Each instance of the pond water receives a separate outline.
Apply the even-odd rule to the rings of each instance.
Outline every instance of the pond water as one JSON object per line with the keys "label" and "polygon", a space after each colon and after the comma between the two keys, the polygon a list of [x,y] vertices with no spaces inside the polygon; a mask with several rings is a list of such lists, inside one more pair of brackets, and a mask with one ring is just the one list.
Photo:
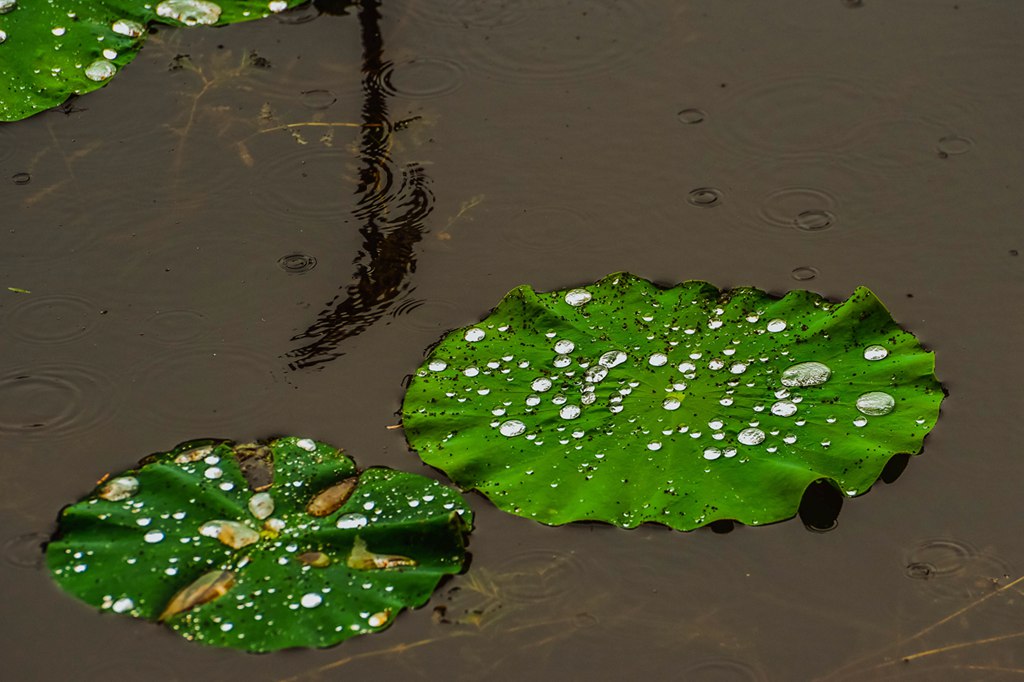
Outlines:
{"label": "pond water", "polygon": [[[694,680],[1011,680],[1024,673],[1021,461],[1021,336],[1024,96],[1020,80],[1024,5],[1000,1],[789,0],[777,2],[385,1],[359,8],[323,1],[262,21],[220,29],[157,30],[136,60],[105,89],[25,121],[0,126],[0,469],[8,490],[1,504],[4,673],[10,679],[145,680],[509,679],[664,678]],[[162,627],[104,615],[61,593],[41,566],[41,549],[62,506],[84,495],[104,472],[127,469],[143,455],[203,435],[245,440],[297,433],[342,446],[363,466],[377,464],[444,478],[418,461],[395,428],[404,380],[444,331],[479,320],[508,290],[524,282],[545,291],[586,283],[620,269],[666,284],[700,278],[722,287],[753,285],[778,294],[799,286],[839,300],[867,284],[937,356],[938,375],[950,392],[937,427],[897,481],[845,502],[834,530],[812,533],[797,519],[765,527],[681,533],[646,526],[630,532],[594,523],[552,529],[498,511],[477,493],[468,495],[477,519],[469,571],[444,583],[426,608],[401,615],[389,630],[329,649],[256,656],[192,645]]]}

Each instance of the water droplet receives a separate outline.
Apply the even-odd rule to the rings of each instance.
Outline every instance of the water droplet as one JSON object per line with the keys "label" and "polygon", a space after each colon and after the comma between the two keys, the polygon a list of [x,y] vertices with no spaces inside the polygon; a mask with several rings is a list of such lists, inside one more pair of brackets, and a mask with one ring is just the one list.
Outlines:
{"label": "water droplet", "polygon": [[744,363],[735,363],[731,366],[729,371],[733,374],[738,375],[743,373],[748,369],[748,365]]}
{"label": "water droplet", "polygon": [[676,410],[681,406],[681,402],[679,399],[672,397],[665,399],[662,404],[662,407],[667,410],[672,411]]}
{"label": "water droplet", "polygon": [[432,371],[437,372],[441,371],[447,368],[447,363],[441,360],[432,360],[428,365],[428,369]]}
{"label": "water droplet", "polygon": [[662,353],[655,353],[650,356],[648,361],[650,365],[658,367],[665,365],[667,363],[668,359],[666,355]]}
{"label": "water droplet", "polygon": [[604,367],[609,368],[613,368],[621,364],[627,360],[627,354],[621,351],[608,351],[600,356],[598,363]]}
{"label": "water droplet", "polygon": [[114,49],[107,48],[102,51],[103,56],[107,59],[110,60],[116,59],[119,54]]}
{"label": "water droplet", "polygon": [[721,369],[724,367],[724,363],[722,360],[715,358],[708,362],[708,368],[716,371]]}
{"label": "water droplet", "polygon": [[764,432],[757,428],[747,428],[738,433],[738,441],[745,445],[757,445],[763,442],[766,436]]}
{"label": "water droplet", "polygon": [[575,345],[572,341],[563,339],[557,342],[554,346],[554,351],[559,354],[562,355],[570,353],[575,349]]}
{"label": "water droplet", "polygon": [[286,0],[271,0],[268,4],[268,9],[272,12],[279,13],[288,8],[288,4]]}
{"label": "water droplet", "polygon": [[530,407],[535,407],[541,403],[541,398],[534,394],[530,394],[525,400],[525,404]]}
{"label": "water droplet", "polygon": [[888,414],[894,409],[895,403],[894,398],[890,395],[884,392],[880,392],[876,391],[863,394],[857,399],[856,404],[857,409],[864,414],[870,416],[879,416]]}
{"label": "water droplet", "polygon": [[945,158],[949,156],[960,155],[966,153],[972,149],[974,143],[971,139],[955,135],[950,135],[940,139],[938,143],[938,149],[940,157]]}
{"label": "water droplet", "polygon": [[6,32],[2,30],[0,30],[0,44],[4,43],[7,39],[8,36]]}
{"label": "water droplet", "polygon": [[135,38],[141,36],[145,31],[145,26],[138,22],[131,20],[123,19],[114,22],[111,27],[114,32],[123,36]]}
{"label": "water droplet", "polygon": [[685,374],[686,373],[695,371],[696,365],[690,362],[683,362],[677,366],[677,370]]}
{"label": "water droplet", "polygon": [[647,449],[653,451],[658,451],[663,447],[661,442],[654,441],[647,444]]}
{"label": "water droplet", "polygon": [[465,332],[464,338],[468,342],[476,342],[481,340],[485,337],[486,333],[483,329],[475,328],[471,328]]}
{"label": "water droplet", "polygon": [[199,528],[200,535],[218,540],[225,545],[235,549],[239,549],[255,543],[260,539],[259,533],[240,522],[223,520],[214,520],[203,523]]}
{"label": "water droplet", "polygon": [[501,434],[507,437],[514,437],[522,435],[526,431],[526,427],[523,422],[516,420],[507,420],[498,427]]}
{"label": "water droplet", "polygon": [[584,378],[587,383],[598,383],[606,377],[609,369],[599,364],[588,368],[585,372]]}
{"label": "water droplet", "polygon": [[106,483],[99,494],[100,498],[110,501],[119,501],[130,498],[138,492],[139,486],[139,482],[135,477],[127,476],[112,479]]}
{"label": "water droplet", "polygon": [[289,274],[302,274],[310,271],[316,267],[317,263],[317,259],[311,255],[300,253],[291,253],[280,257],[277,261],[277,265],[283,270]]}
{"label": "water droplet", "polygon": [[262,520],[267,518],[273,513],[275,506],[272,496],[266,492],[260,492],[253,495],[248,502],[248,508],[255,518]]}
{"label": "water droplet", "polygon": [[773,404],[771,408],[771,413],[777,416],[788,417],[793,415],[797,410],[797,406],[792,402],[788,400],[780,400]]}
{"label": "water droplet", "polygon": [[315,452],[316,448],[316,443],[311,439],[307,438],[303,438],[296,441],[296,446],[308,452]]}
{"label": "water droplet", "polygon": [[823,363],[813,361],[794,364],[782,372],[781,383],[788,387],[801,387],[818,386],[827,382],[831,375],[831,369]]}
{"label": "water droplet", "polygon": [[537,379],[532,382],[531,386],[534,391],[541,392],[545,392],[549,390],[552,386],[551,380],[543,377]]}
{"label": "water droplet", "polygon": [[776,318],[769,321],[767,325],[767,331],[775,333],[780,332],[786,329],[787,323],[784,319]]}
{"label": "water droplet", "polygon": [[371,627],[380,627],[387,623],[390,611],[386,610],[374,614],[369,617],[367,621]]}
{"label": "water droplet", "polygon": [[696,108],[688,108],[678,112],[677,117],[682,123],[689,124],[696,124],[705,120],[706,116],[705,112]]}
{"label": "water droplet", "polygon": [[51,29],[51,33],[55,36],[59,37],[65,35],[67,29],[63,27],[55,27]]}
{"label": "water droplet", "polygon": [[204,475],[207,479],[214,480],[219,479],[223,475],[223,471],[218,467],[210,467],[204,471]]}
{"label": "water droplet", "polygon": [[300,604],[306,608],[313,608],[319,606],[323,600],[320,594],[314,593],[307,593],[300,598]]}
{"label": "water droplet", "polygon": [[584,289],[574,289],[567,292],[564,298],[565,302],[572,306],[577,307],[583,306],[592,299],[592,294],[588,291]]}
{"label": "water droplet", "polygon": [[724,456],[728,458],[735,457],[738,451],[735,447],[726,447],[723,451]]}
{"label": "water droplet", "polygon": [[0,0],[0,14],[5,14],[10,12],[16,8],[17,4],[17,0]]}
{"label": "water droplet", "polygon": [[884,359],[888,354],[888,350],[883,346],[875,344],[877,345],[871,345],[866,347],[863,352],[863,356],[866,360],[873,361]]}
{"label": "water droplet", "polygon": [[479,375],[479,369],[475,367],[468,367],[462,371],[463,375],[471,378]]}
{"label": "water droplet", "polygon": [[145,542],[150,544],[157,543],[163,540],[165,536],[163,532],[159,531],[151,531],[146,533],[143,538]]}
{"label": "water droplet", "polygon": [[821,231],[829,228],[835,223],[835,215],[829,211],[825,210],[809,210],[799,213],[796,217],[794,223],[797,228],[806,231]]}
{"label": "water droplet", "polygon": [[356,513],[350,513],[339,516],[336,525],[338,529],[358,529],[366,526],[368,522],[366,517],[364,515]]}
{"label": "water droplet", "polygon": [[703,187],[692,190],[688,195],[688,202],[692,205],[700,207],[713,207],[721,204],[722,193],[717,189],[709,187]]}
{"label": "water droplet", "polygon": [[116,613],[124,613],[129,611],[135,607],[132,599],[126,597],[114,601],[110,609]]}
{"label": "water droplet", "polygon": [[[564,419],[570,420],[579,417],[581,413],[581,408],[575,405],[566,405],[560,409],[559,414]],[[507,435],[519,435],[517,434],[504,434]],[[525,426],[522,427],[525,431]]]}
{"label": "water droplet", "polygon": [[221,16],[221,8],[214,3],[207,0],[165,0],[157,5],[156,12],[158,16],[179,21],[189,26],[200,24],[205,25],[214,25]]}
{"label": "water droplet", "polygon": [[559,368],[563,368],[567,367],[572,364],[572,358],[566,355],[560,355],[556,357],[552,363],[554,367]]}
{"label": "water droplet", "polygon": [[106,60],[97,60],[89,64],[85,69],[85,76],[91,80],[99,82],[111,78],[116,72],[116,68],[114,64]]}
{"label": "water droplet", "polygon": [[866,425],[869,421],[863,416],[859,416],[853,420],[853,424],[857,427],[862,427]]}
{"label": "water droplet", "polygon": [[718,448],[714,447],[706,447],[703,452],[703,457],[707,460],[713,460],[718,459],[722,455],[722,451]]}
{"label": "water droplet", "polygon": [[792,270],[791,275],[794,280],[801,281],[807,281],[815,278],[820,273],[816,268],[809,266],[800,266]]}

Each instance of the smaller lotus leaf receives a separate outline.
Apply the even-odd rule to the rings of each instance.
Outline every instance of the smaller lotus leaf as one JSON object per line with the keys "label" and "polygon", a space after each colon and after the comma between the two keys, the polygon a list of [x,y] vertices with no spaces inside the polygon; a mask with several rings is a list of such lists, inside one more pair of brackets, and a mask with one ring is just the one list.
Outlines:
{"label": "smaller lotus leaf", "polygon": [[71,95],[90,92],[106,85],[119,70],[134,59],[147,35],[149,23],[159,22],[178,26],[223,25],[261,18],[299,4],[304,0],[155,0],[148,2],[141,0],[0,0],[0,121],[16,121],[61,103]]}
{"label": "smaller lotus leaf", "polygon": [[140,468],[103,481],[90,496],[62,510],[58,535],[47,547],[47,564],[60,587],[101,609],[164,622],[185,637],[209,644],[261,652],[291,647],[325,647],[356,635],[385,629],[403,608],[423,605],[444,575],[460,572],[465,558],[464,546],[472,515],[457,492],[422,476],[380,468],[357,471],[354,462],[331,445],[287,436],[264,445],[237,445],[223,441],[193,441],[144,460]]}
{"label": "smaller lotus leaf", "polygon": [[723,518],[758,525],[793,517],[808,486],[817,480],[829,480],[849,497],[868,491],[894,453],[917,453],[936,419],[943,392],[934,374],[934,357],[896,323],[872,292],[861,287],[838,305],[808,291],[794,291],[779,299],[751,287],[722,292],[705,282],[688,282],[667,290],[623,272],[583,288],[539,294],[525,285],[510,292],[482,323],[450,333],[437,345],[411,382],[403,405],[403,423],[411,448],[465,489],[478,489],[504,510],[554,525],[580,520],[600,520],[628,527],[651,521],[686,531]]}

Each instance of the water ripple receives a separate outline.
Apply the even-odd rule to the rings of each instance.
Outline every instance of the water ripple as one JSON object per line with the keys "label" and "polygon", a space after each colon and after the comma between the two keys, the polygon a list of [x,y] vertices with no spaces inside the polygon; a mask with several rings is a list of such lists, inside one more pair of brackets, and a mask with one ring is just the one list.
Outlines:
{"label": "water ripple", "polygon": [[34,295],[23,298],[21,304],[16,306],[7,317],[5,327],[13,337],[29,342],[55,344],[67,342],[87,335],[98,323],[102,312],[98,306],[85,299],[73,295],[63,294]]}
{"label": "water ripple", "polygon": [[110,419],[115,412],[114,393],[111,379],[95,368],[79,365],[61,363],[44,365],[13,371],[0,377],[0,433],[17,434],[21,437],[53,438],[74,435]]}

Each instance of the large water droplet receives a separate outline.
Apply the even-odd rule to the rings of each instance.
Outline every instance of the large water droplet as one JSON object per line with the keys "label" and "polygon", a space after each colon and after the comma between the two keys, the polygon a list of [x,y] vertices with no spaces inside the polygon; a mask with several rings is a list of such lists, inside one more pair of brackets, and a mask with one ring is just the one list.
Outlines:
{"label": "large water droplet", "polygon": [[863,356],[866,360],[873,361],[884,359],[888,354],[888,350],[883,346],[875,344],[866,347],[863,352]]}
{"label": "large water droplet", "polygon": [[748,365],[744,363],[734,363],[730,368],[730,373],[738,375],[743,373],[748,369]]}
{"label": "large water droplet", "polygon": [[189,26],[200,24],[205,25],[213,25],[219,20],[222,10],[218,5],[207,0],[165,0],[157,5],[156,12],[158,16],[177,20]]}
{"label": "large water droplet", "polygon": [[879,416],[888,414],[894,409],[895,403],[894,398],[890,395],[884,392],[875,391],[863,394],[857,399],[856,404],[857,409],[864,414],[870,416]]}
{"label": "large water droplet", "polygon": [[575,349],[575,344],[569,340],[564,339],[558,341],[554,346],[554,351],[557,353],[562,355],[570,353]]}
{"label": "large water droplet", "polygon": [[559,414],[564,419],[574,419],[580,416],[581,412],[581,407],[574,405],[566,405],[560,409]]}
{"label": "large water droplet", "polygon": [[577,307],[583,306],[592,299],[592,294],[588,291],[584,289],[574,289],[567,292],[564,298],[565,302],[572,306]]}
{"label": "large water droplet", "polygon": [[4,43],[5,42],[7,38],[7,34],[4,30],[0,30],[0,44]]}
{"label": "large water droplet", "polygon": [[550,379],[543,377],[537,379],[532,382],[531,386],[534,391],[541,392],[545,392],[549,390],[552,386],[552,382]]}
{"label": "large water droplet", "polygon": [[130,498],[138,492],[139,486],[139,481],[134,477],[128,476],[114,478],[107,482],[99,494],[100,498],[110,501],[119,501]]}
{"label": "large water droplet", "polygon": [[627,357],[626,353],[619,351],[608,351],[599,358],[599,364],[607,368],[613,368],[626,361]]}
{"label": "large water droplet", "polygon": [[662,353],[655,353],[650,356],[648,361],[650,365],[658,367],[666,365],[668,359],[666,355]]}
{"label": "large water droplet", "polygon": [[608,373],[608,369],[602,365],[598,364],[587,369],[584,376],[585,381],[589,383],[598,383],[606,377]]}
{"label": "large water droplet", "polygon": [[314,608],[320,605],[323,600],[321,595],[316,593],[307,593],[300,598],[300,604],[306,608]]}
{"label": "large water droplet", "polygon": [[132,599],[126,597],[114,601],[110,609],[116,613],[124,613],[129,611],[135,607]]}
{"label": "large water droplet", "polygon": [[364,515],[357,513],[350,513],[339,516],[336,525],[338,529],[358,529],[366,526],[368,522],[366,517]]}
{"label": "large water droplet", "polygon": [[667,410],[672,411],[677,409],[681,406],[681,402],[678,398],[670,397],[663,400],[662,407]]}
{"label": "large water droplet", "polygon": [[126,19],[121,19],[113,23],[111,27],[114,32],[120,35],[133,38],[141,36],[145,31],[145,26],[138,22]]}
{"label": "large water droplet", "polygon": [[745,445],[757,445],[763,442],[766,436],[764,432],[760,429],[751,427],[743,430],[738,434],[738,441]]}
{"label": "large water droplet", "polygon": [[780,332],[786,329],[787,325],[786,321],[782,319],[777,318],[769,321],[767,325],[767,330],[774,333],[776,332]]}
{"label": "large water droplet", "polygon": [[475,328],[471,328],[465,332],[464,338],[468,342],[476,342],[481,340],[485,337],[486,333],[483,329]]}
{"label": "large water droplet", "polygon": [[722,451],[718,448],[714,447],[706,447],[703,452],[703,457],[707,460],[713,460],[718,459],[722,455]]}
{"label": "large water droplet", "polygon": [[17,0],[0,0],[0,14],[5,14],[10,12],[16,8],[17,4]]}
{"label": "large water droplet", "polygon": [[112,62],[105,60],[96,60],[87,66],[84,72],[86,77],[97,82],[106,80],[112,77],[116,72],[116,67]]}
{"label": "large water droplet", "polygon": [[262,520],[267,518],[273,513],[275,506],[272,496],[266,492],[260,492],[253,495],[248,502],[248,508],[255,518]]}
{"label": "large water droplet", "polygon": [[522,435],[526,431],[526,427],[523,422],[516,420],[507,420],[498,427],[501,434],[507,437],[514,437]]}
{"label": "large water droplet", "polygon": [[163,532],[156,530],[158,531],[151,531],[147,533],[143,536],[144,542],[152,544],[157,543],[162,541],[165,537]]}
{"label": "large water droplet", "polygon": [[773,404],[771,408],[771,413],[777,416],[788,417],[793,415],[797,410],[797,406],[792,401],[786,400],[780,400]]}
{"label": "large water droplet", "polygon": [[271,0],[268,4],[268,9],[272,12],[279,13],[288,8],[288,4],[286,0]]}
{"label": "large water droplet", "polygon": [[432,360],[428,365],[428,369],[432,371],[437,372],[441,371],[447,368],[447,363],[441,360]]}
{"label": "large water droplet", "polygon": [[819,362],[812,361],[795,364],[783,371],[780,382],[786,387],[799,387],[818,386],[827,382],[831,375],[831,369],[826,365]]}

